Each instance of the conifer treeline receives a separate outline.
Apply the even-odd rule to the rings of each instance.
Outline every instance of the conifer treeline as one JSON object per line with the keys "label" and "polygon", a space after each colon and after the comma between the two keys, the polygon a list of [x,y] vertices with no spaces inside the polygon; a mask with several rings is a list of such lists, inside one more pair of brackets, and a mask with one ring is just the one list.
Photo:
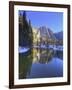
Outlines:
{"label": "conifer treeline", "polygon": [[26,12],[24,11],[22,11],[22,15],[20,12],[19,15],[19,46],[24,47],[22,46],[31,47],[32,45],[32,32],[31,21],[29,20],[28,22],[26,16]]}

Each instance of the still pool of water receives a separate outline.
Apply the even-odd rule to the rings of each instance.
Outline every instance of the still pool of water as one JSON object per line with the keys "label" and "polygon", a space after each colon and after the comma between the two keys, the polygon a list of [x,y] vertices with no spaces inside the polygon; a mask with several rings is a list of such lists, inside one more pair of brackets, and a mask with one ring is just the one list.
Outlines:
{"label": "still pool of water", "polygon": [[25,53],[20,53],[19,56],[19,79],[23,79],[34,78],[43,78],[58,77],[62,77],[63,75],[63,51],[55,51],[52,49],[38,49],[34,48]]}

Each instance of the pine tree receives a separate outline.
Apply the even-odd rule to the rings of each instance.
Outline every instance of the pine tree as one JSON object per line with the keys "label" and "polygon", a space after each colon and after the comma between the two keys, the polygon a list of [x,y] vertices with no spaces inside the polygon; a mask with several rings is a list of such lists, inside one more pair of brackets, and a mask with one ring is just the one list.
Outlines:
{"label": "pine tree", "polygon": [[22,26],[20,22],[19,27],[19,45],[22,46],[28,46],[28,47],[32,45],[32,32],[31,21],[29,19],[29,24],[26,17],[26,13],[27,12],[23,11],[22,18],[23,18],[22,23],[23,24]]}

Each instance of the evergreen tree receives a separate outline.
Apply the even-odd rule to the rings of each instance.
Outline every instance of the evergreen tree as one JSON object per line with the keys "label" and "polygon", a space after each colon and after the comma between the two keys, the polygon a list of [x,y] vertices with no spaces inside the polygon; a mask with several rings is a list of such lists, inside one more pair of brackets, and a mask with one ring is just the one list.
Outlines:
{"label": "evergreen tree", "polygon": [[[22,19],[23,17],[22,23],[19,23],[19,45],[22,46],[28,46],[28,47],[32,45],[32,32],[31,21],[29,19],[29,24],[26,17],[26,12],[24,10],[23,12]],[[22,24],[24,25],[21,25]]]}

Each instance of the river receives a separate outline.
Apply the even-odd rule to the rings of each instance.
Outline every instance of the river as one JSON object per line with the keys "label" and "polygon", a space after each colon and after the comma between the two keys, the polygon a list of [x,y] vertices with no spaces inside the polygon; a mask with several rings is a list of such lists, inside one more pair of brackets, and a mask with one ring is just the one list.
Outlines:
{"label": "river", "polygon": [[63,77],[63,51],[61,50],[62,51],[50,49],[44,49],[40,48],[42,49],[36,48],[32,48],[32,49],[25,53],[19,53],[19,79],[23,79],[34,78],[44,78],[59,77]]}

